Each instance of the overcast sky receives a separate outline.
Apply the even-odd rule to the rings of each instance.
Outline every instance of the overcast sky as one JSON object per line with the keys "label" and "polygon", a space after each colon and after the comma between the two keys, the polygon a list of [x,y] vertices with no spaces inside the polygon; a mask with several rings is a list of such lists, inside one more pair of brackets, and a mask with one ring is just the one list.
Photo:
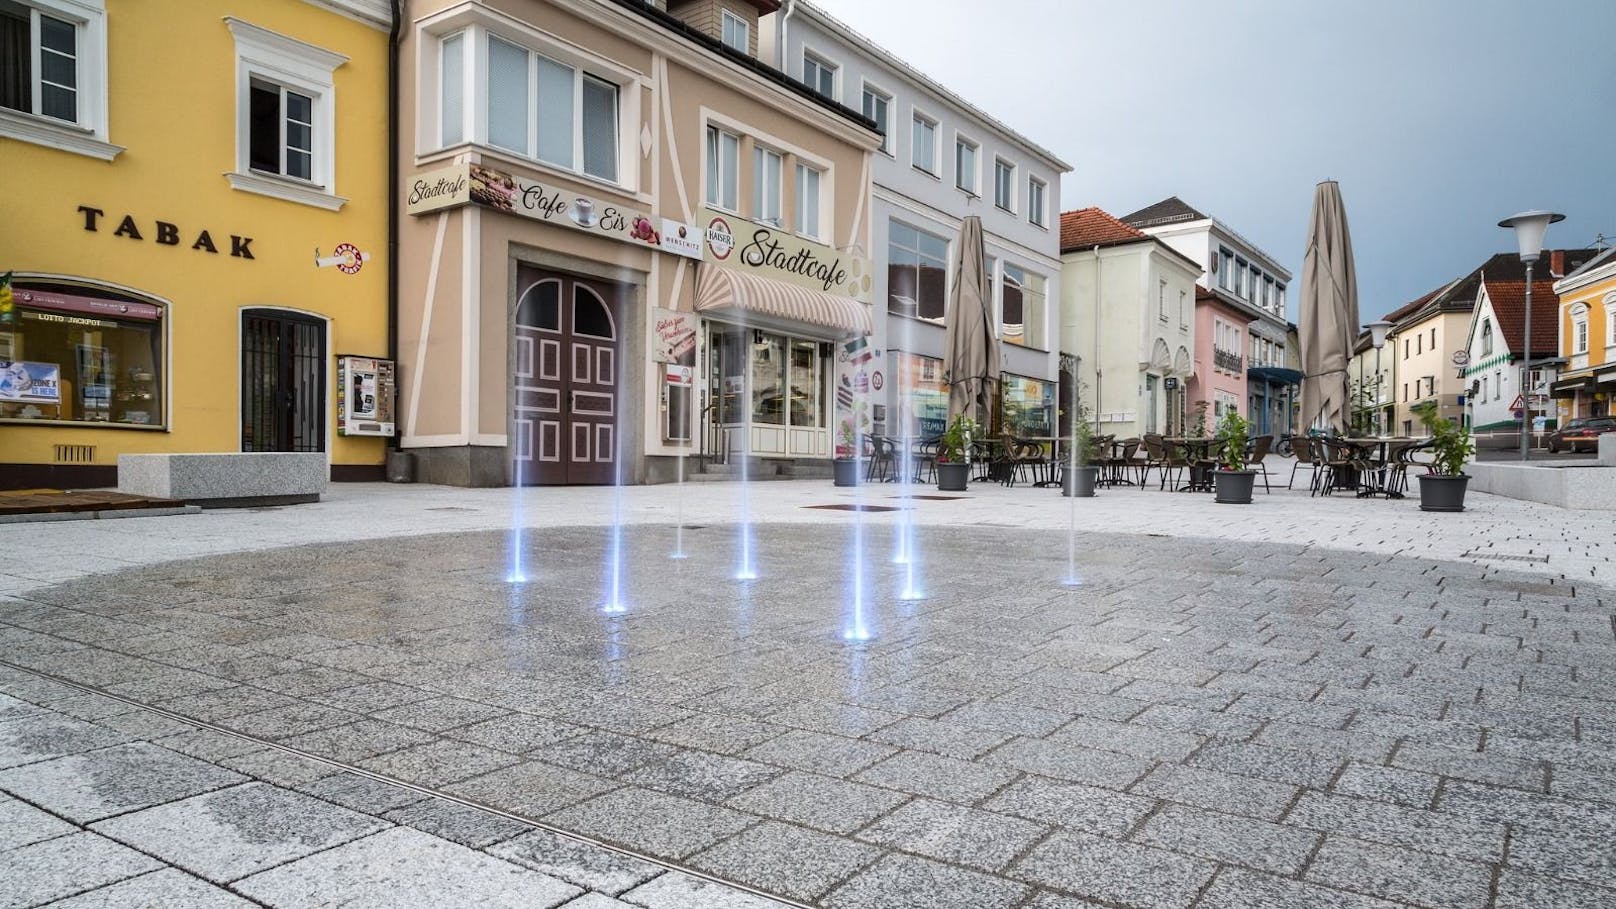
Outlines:
{"label": "overcast sky", "polygon": [[1219,0],[992,0],[813,0],[818,5],[1074,166],[1062,183],[1062,209],[1096,205],[1119,217],[1173,194],[1224,222],[1296,273],[1289,294],[1293,320],[1314,185],[1325,178],[1340,181],[1356,253],[1362,317],[1367,322],[1478,266],[1491,253],[1515,250],[1513,237],[1495,222],[1521,209],[1548,208],[1568,215],[1548,232],[1548,247],[1587,247],[1599,232],[1616,241],[1616,0]]}

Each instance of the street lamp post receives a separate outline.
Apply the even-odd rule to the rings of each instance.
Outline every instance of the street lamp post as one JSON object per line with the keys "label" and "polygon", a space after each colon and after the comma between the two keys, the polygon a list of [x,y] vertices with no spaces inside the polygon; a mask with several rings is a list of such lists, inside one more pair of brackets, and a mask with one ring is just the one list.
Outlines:
{"label": "street lamp post", "polygon": [[1523,366],[1520,393],[1522,401],[1522,427],[1520,443],[1520,458],[1528,461],[1531,444],[1531,395],[1530,382],[1532,363],[1531,341],[1532,337],[1532,286],[1533,266],[1540,256],[1547,226],[1565,219],[1563,214],[1539,210],[1533,210],[1516,214],[1499,222],[1498,227],[1510,228],[1515,231],[1521,260],[1526,265],[1525,318],[1522,357]]}
{"label": "street lamp post", "polygon": [[1384,411],[1381,396],[1381,387],[1383,383],[1383,376],[1381,370],[1381,352],[1386,342],[1392,323],[1383,320],[1369,323],[1365,326],[1370,332],[1371,343],[1375,351],[1376,376],[1375,401],[1375,420],[1376,434],[1383,437],[1385,433],[1382,423]]}

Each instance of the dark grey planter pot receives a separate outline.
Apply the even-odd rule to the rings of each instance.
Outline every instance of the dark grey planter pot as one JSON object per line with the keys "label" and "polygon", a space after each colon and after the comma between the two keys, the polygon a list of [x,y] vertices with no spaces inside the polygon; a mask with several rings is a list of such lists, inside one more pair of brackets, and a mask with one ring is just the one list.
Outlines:
{"label": "dark grey planter pot", "polygon": [[1256,471],[1228,471],[1219,469],[1214,471],[1215,502],[1226,504],[1252,504],[1254,483],[1256,475]]}
{"label": "dark grey planter pot", "polygon": [[1061,469],[1063,496],[1070,497],[1094,497],[1099,469],[1094,466],[1079,466],[1074,471],[1071,467],[1063,465]]}
{"label": "dark grey planter pot", "polygon": [[413,452],[398,450],[388,450],[386,457],[386,478],[388,482],[397,483],[413,483],[415,478],[415,457]]}
{"label": "dark grey planter pot", "polygon": [[1462,512],[1464,508],[1464,501],[1469,475],[1445,476],[1425,474],[1417,476],[1420,482],[1420,507],[1422,511],[1442,512]]}
{"label": "dark grey planter pot", "polygon": [[851,487],[859,485],[860,477],[860,461],[856,459],[835,459],[833,465],[834,487]]}
{"label": "dark grey planter pot", "polygon": [[966,491],[969,477],[970,464],[961,462],[938,462],[936,467],[938,486],[939,491],[960,492]]}

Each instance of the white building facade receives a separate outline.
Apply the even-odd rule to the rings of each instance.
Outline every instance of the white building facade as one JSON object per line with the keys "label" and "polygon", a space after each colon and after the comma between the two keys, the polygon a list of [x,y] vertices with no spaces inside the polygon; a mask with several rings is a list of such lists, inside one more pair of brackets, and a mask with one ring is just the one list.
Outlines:
{"label": "white building facade", "polygon": [[1072,167],[809,3],[788,1],[760,21],[759,54],[764,61],[876,121],[887,137],[871,164],[874,331],[871,344],[886,355],[885,402],[875,413],[875,433],[901,435],[904,414],[916,418],[910,428],[925,438],[942,432],[949,392],[943,380],[948,296],[962,218],[976,214],[982,220],[987,268],[1001,345],[1006,418],[1015,432],[1029,436],[1050,435],[1055,430],[1061,291],[1059,242],[1060,176]]}

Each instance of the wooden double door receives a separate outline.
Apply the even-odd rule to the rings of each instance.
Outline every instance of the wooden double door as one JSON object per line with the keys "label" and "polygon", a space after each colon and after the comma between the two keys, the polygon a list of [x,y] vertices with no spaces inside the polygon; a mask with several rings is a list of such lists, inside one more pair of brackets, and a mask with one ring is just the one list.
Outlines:
{"label": "wooden double door", "polygon": [[518,266],[519,291],[512,340],[514,357],[512,433],[512,481],[517,485],[611,484],[617,480],[621,455],[621,320],[628,289],[617,283]]}

